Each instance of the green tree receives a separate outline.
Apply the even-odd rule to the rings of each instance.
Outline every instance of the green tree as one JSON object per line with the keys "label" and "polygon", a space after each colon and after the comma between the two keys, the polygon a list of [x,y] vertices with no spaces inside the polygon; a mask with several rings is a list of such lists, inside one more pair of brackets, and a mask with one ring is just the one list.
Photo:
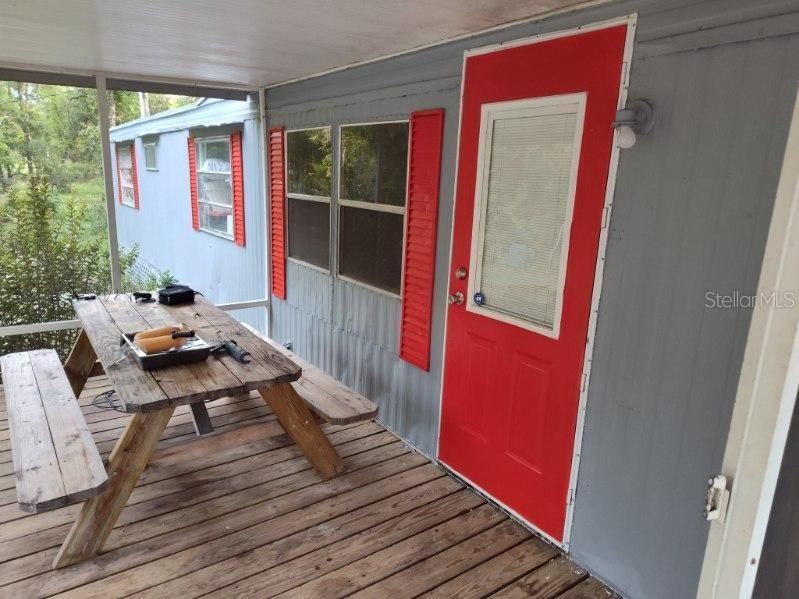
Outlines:
{"label": "green tree", "polygon": [[[0,245],[0,326],[56,321],[75,318],[71,303],[74,293],[107,291],[110,287],[110,270],[106,240],[93,238],[84,239],[83,224],[87,208],[86,203],[69,197],[63,200],[59,210],[51,187],[43,176],[32,175],[27,188],[14,188],[0,209],[0,237],[10,242]],[[53,332],[0,338],[0,355],[8,352],[39,347],[55,347],[64,358],[74,338],[74,331]],[[122,255],[122,266],[127,285],[136,286],[127,274],[138,254],[136,250]]]}

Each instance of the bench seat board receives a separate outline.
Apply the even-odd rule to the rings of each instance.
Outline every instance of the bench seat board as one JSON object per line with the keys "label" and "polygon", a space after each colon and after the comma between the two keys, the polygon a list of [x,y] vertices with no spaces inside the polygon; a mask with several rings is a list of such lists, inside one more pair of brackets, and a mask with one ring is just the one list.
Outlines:
{"label": "bench seat board", "polygon": [[108,481],[105,469],[56,352],[52,350],[38,350],[7,355],[0,358],[4,382],[19,506],[22,510],[36,513],[83,501],[102,492]]}
{"label": "bench seat board", "polygon": [[292,384],[295,390],[303,399],[317,416],[324,421],[333,424],[342,425],[371,420],[376,416],[378,409],[377,405],[335,379],[320,369],[301,358],[280,344],[270,339],[261,337],[276,350],[280,352],[302,368],[302,375],[300,379]]}

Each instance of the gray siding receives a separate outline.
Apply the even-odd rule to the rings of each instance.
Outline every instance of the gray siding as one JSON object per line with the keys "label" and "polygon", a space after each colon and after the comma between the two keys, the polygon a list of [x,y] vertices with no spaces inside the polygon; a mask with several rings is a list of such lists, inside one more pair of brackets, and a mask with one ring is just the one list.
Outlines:
{"label": "gray siding", "polygon": [[398,302],[292,263],[287,270],[288,302],[275,301],[273,333],[278,340],[293,340],[297,351],[380,403],[380,419],[427,453],[435,452],[437,439],[445,291],[452,207],[460,73],[463,49],[573,27],[637,11],[639,19],[631,77],[630,98],[649,98],[656,110],[656,126],[651,135],[621,154],[599,314],[570,549],[574,557],[630,597],[685,598],[695,595],[708,529],[701,512],[706,479],[720,469],[751,311],[705,308],[705,292],[753,294],[756,288],[799,71],[799,1],[770,2],[665,0],[621,2],[571,13],[269,90],[270,123],[294,127],[404,117],[414,108],[444,107],[447,111],[439,222],[431,373],[422,373],[396,358]]}
{"label": "gray siding", "polygon": [[[207,134],[227,134],[234,128],[242,128],[246,242],[246,247],[240,247],[230,240],[192,228],[187,145],[188,129],[158,134],[158,171],[149,171],[144,168],[144,155],[141,136],[135,139],[139,193],[139,210],[117,203],[116,212],[120,245],[128,249],[138,244],[141,262],[160,271],[169,271],[180,281],[190,285],[215,303],[233,302],[265,298],[265,209],[262,193],[258,119],[250,119],[239,125],[203,130]],[[260,330],[266,331],[266,311],[261,307],[230,313]]]}

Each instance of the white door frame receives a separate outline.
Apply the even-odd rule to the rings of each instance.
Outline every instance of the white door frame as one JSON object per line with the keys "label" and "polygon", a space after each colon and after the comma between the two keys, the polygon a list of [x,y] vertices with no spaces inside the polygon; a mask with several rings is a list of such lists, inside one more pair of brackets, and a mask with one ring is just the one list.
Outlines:
{"label": "white door frame", "polygon": [[761,298],[770,298],[773,291],[777,303],[757,302],[753,313],[721,472],[732,479],[730,503],[723,525],[711,524],[697,597],[704,599],[749,598],[752,593],[799,384],[799,233],[799,96],[795,104],[758,287]]}
{"label": "white door frame", "polygon": [[[587,339],[581,376],[581,383],[571,465],[569,489],[567,493],[563,541],[558,541],[519,515],[463,476],[439,461],[442,466],[475,488],[527,526],[556,545],[568,551],[570,542],[575,503],[574,499],[579,469],[591,368],[608,237],[609,225],[615,190],[620,148],[618,142],[618,131],[614,129],[614,135],[605,194],[604,207],[595,272]],[[452,201],[452,221],[449,240],[450,244],[447,266],[446,286],[449,290],[449,270],[452,266],[452,250],[455,222],[454,213],[458,192],[458,177],[465,77],[467,60],[472,56],[499,51],[509,48],[537,43],[626,24],[627,30],[623,55],[617,109],[622,109],[626,104],[629,87],[633,48],[637,26],[637,12],[627,15],[563,30],[497,43],[464,51],[463,55],[456,144],[454,181]],[[446,362],[448,316],[449,312],[445,309],[444,341],[442,345],[442,381],[439,392],[438,432],[437,436],[436,457],[438,457],[443,409],[443,372]]]}

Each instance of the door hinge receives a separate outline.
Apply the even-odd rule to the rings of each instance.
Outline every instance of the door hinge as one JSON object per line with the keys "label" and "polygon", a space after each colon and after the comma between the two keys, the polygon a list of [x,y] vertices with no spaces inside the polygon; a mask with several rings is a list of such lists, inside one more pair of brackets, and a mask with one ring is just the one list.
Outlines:
{"label": "door hinge", "polygon": [[708,480],[708,488],[706,494],[706,498],[704,514],[708,521],[715,521],[722,525],[724,524],[730,493],[728,487],[728,480],[726,476],[722,475],[718,475]]}

